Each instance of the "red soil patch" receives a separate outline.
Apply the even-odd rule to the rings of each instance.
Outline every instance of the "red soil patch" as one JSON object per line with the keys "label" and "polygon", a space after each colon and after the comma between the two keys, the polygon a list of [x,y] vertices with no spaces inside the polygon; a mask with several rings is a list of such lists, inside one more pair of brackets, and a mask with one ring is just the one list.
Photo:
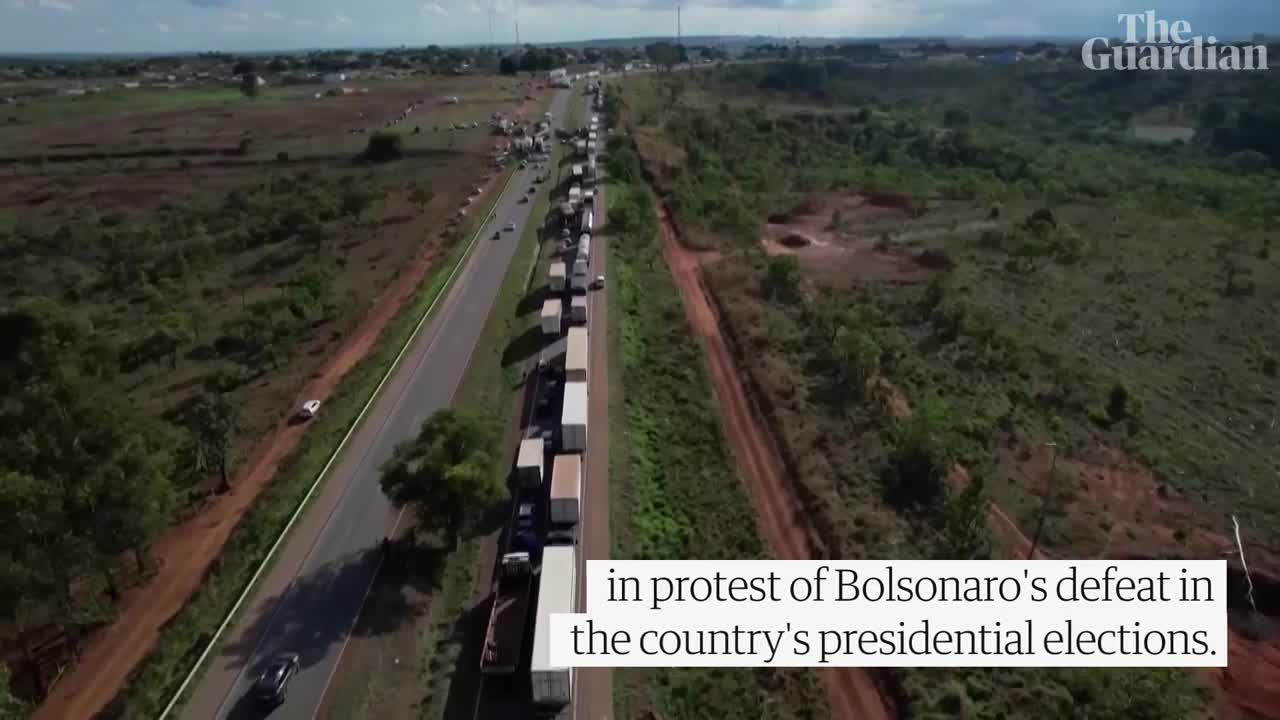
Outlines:
{"label": "red soil patch", "polygon": [[[106,706],[126,687],[130,674],[144,660],[167,623],[179,613],[197,589],[240,520],[275,476],[276,469],[295,447],[309,424],[291,424],[287,416],[254,448],[247,463],[236,474],[231,492],[213,499],[201,512],[171,529],[153,546],[152,555],[160,569],[143,584],[123,594],[115,620],[92,635],[76,665],[61,678],[33,715],[33,720],[56,720],[92,717]],[[297,397],[328,397],[344,375],[370,351],[384,329],[421,284],[425,276],[444,251],[436,241],[428,240],[383,292],[363,320]]]}
{"label": "red soil patch", "polygon": [[[709,372],[721,412],[727,437],[757,510],[761,533],[778,559],[813,559],[813,529],[806,524],[800,503],[788,489],[785,466],[775,443],[748,397],[727,343],[720,331],[718,318],[701,283],[698,257],[683,247],[665,209],[658,209],[664,254],[682,298],[687,318],[695,333],[701,338]],[[871,672],[860,668],[821,669],[820,674],[827,688],[832,718],[852,720],[885,720],[896,715],[891,702]]]}
{"label": "red soil patch", "polygon": [[896,282],[916,282],[927,276],[927,271],[921,268],[904,252],[895,249],[877,250],[872,239],[853,240],[838,236],[831,222],[836,212],[845,229],[855,229],[859,226],[889,220],[906,218],[904,210],[912,205],[909,197],[889,194],[865,195],[861,194],[843,195],[828,193],[811,196],[790,211],[770,216],[762,231],[761,244],[768,255],[790,254],[797,257],[808,274],[830,281],[885,280]]}
{"label": "red soil patch", "polygon": [[[1230,605],[1237,610],[1231,617],[1228,668],[1205,670],[1204,674],[1215,690],[1214,717],[1224,718],[1280,720],[1280,636],[1254,640],[1244,633],[1241,623],[1249,618],[1248,606],[1243,596],[1243,576],[1229,522],[1224,518],[1221,532],[1206,526],[1206,521],[1214,516],[1156,479],[1153,473],[1118,449],[1097,445],[1074,457],[1057,459],[1057,473],[1074,481],[1073,493],[1066,507],[1068,522],[1077,527],[1096,527],[1099,511],[1111,527],[1102,533],[1100,557],[1150,558],[1228,559]],[[1280,553],[1242,537],[1255,589],[1254,596],[1258,609],[1280,629]],[[1010,437],[1001,453],[1001,473],[1040,496],[1045,494],[1052,460],[1051,449],[1043,446],[1032,448]]]}

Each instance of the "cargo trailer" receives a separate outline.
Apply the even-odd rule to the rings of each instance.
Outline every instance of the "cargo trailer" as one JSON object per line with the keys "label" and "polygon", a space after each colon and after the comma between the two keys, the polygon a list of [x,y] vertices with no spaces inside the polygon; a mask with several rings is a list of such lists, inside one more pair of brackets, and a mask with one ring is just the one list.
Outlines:
{"label": "cargo trailer", "polygon": [[572,700],[573,669],[568,667],[555,667],[550,664],[551,615],[574,612],[577,597],[576,548],[572,545],[557,545],[544,548],[539,584],[534,641],[530,670],[533,702],[541,708],[557,710],[569,705]]}
{"label": "cargo trailer", "polygon": [[538,438],[528,438],[521,441],[517,455],[516,468],[516,480],[520,486],[528,488],[536,488],[542,486],[543,464],[543,441]]}
{"label": "cargo trailer", "polygon": [[575,264],[580,259],[584,264],[583,271],[586,272],[590,263],[591,241],[591,235],[585,232],[579,237],[578,252],[575,260]]}
{"label": "cargo trailer", "polygon": [[566,265],[562,262],[555,262],[550,264],[549,275],[549,286],[552,291],[560,292],[565,289],[567,280]]}
{"label": "cargo trailer", "polygon": [[581,455],[556,455],[553,460],[552,476],[550,494],[550,524],[547,537],[549,543],[575,543],[577,526],[579,521],[582,480]]}
{"label": "cargo trailer", "polygon": [[487,627],[481,661],[482,674],[491,675],[513,674],[519,666],[525,633],[530,594],[532,587],[532,568],[529,552],[511,552],[503,555],[500,562],[500,575]]}
{"label": "cargo trailer", "polygon": [[566,382],[564,386],[564,397],[561,421],[561,447],[570,452],[582,452],[586,449],[588,426],[588,397],[587,386],[585,382]]}
{"label": "cargo trailer", "polygon": [[584,263],[581,270],[576,269],[579,267],[575,262],[575,271],[571,279],[571,291],[586,293],[590,282]]}
{"label": "cargo trailer", "polygon": [[544,334],[557,336],[560,334],[561,324],[562,304],[559,299],[553,298],[545,301],[541,313],[541,326]]}
{"label": "cargo trailer", "polygon": [[[584,383],[588,381],[589,343],[588,329],[584,327],[571,327],[568,332],[567,338],[565,368],[565,378],[567,382],[580,382]],[[584,308],[586,296],[579,296],[584,302]]]}

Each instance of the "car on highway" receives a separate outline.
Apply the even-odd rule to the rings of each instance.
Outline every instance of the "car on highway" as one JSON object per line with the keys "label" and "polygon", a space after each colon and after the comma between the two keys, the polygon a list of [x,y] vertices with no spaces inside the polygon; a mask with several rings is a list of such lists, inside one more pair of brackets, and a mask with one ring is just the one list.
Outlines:
{"label": "car on highway", "polygon": [[604,288],[605,284],[605,275],[598,275],[592,282],[589,287],[594,290],[599,290]]}
{"label": "car on highway", "polygon": [[298,417],[304,420],[311,419],[317,415],[321,405],[321,401],[316,399],[312,399],[303,403],[298,412]]}
{"label": "car on highway", "polygon": [[528,203],[531,197],[527,195],[523,195],[519,198],[518,202],[524,204],[524,203]]}
{"label": "car on highway", "polygon": [[530,502],[524,502],[519,505],[517,511],[517,521],[516,526],[519,531],[532,531],[534,526],[534,503]]}
{"label": "car on highway", "polygon": [[515,231],[516,227],[514,222],[509,222],[505,227],[506,231],[510,232]]}
{"label": "car on highway", "polygon": [[300,660],[297,654],[287,653],[276,656],[269,662],[253,685],[252,692],[255,700],[268,707],[274,707],[283,703],[287,697],[288,685],[298,671]]}

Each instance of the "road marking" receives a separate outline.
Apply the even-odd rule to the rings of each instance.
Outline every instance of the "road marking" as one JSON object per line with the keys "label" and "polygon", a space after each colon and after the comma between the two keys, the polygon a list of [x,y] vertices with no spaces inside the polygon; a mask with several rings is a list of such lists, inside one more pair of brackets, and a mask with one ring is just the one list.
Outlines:
{"label": "road marking", "polygon": [[[412,332],[333,453],[312,484],[229,612],[225,617],[183,681],[157,719],[166,719],[190,684],[232,620],[254,587],[261,574],[270,563],[275,553],[299,517],[317,488],[376,399],[386,382],[396,371],[400,361],[441,299],[449,295],[452,281],[460,269],[465,266],[483,230],[478,230],[450,274],[440,292],[423,314]],[[489,217],[496,213],[502,197],[517,173],[511,174],[481,227],[488,223]],[[218,712],[226,700],[225,696],[219,705]],[[243,669],[236,679],[237,685]]]}

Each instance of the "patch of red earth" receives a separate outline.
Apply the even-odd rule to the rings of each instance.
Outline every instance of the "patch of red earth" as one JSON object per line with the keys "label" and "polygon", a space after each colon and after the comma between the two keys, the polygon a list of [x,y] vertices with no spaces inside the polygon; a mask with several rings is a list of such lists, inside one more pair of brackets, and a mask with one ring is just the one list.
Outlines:
{"label": "patch of red earth", "polygon": [[[813,545],[814,531],[805,521],[806,516],[787,482],[785,465],[771,434],[749,398],[727,342],[720,330],[718,318],[701,280],[699,257],[683,247],[676,229],[664,208],[658,207],[664,256],[680,293],[689,323],[700,339],[727,438],[756,509],[762,537],[779,559],[810,559],[814,557]],[[828,692],[831,717],[843,720],[887,720],[896,714],[891,701],[874,673],[862,668],[832,668],[819,671]]]}
{"label": "patch of red earth", "polygon": [[[1244,595],[1245,579],[1226,517],[1221,532],[1206,526],[1207,520],[1216,516],[1157,480],[1152,471],[1115,448],[1097,445],[1069,458],[1058,457],[1056,472],[1071,483],[1072,494],[1064,509],[1072,527],[1097,528],[1099,512],[1110,526],[1102,534],[1098,557],[1141,558],[1228,559],[1230,605],[1237,610],[1231,614],[1228,668],[1203,671],[1215,691],[1214,716],[1220,718],[1280,720],[1280,638],[1274,634],[1259,641],[1246,635],[1243,625],[1251,616]],[[1001,476],[1011,478],[1034,495],[1045,496],[1053,451],[1044,445],[1033,446],[1018,438],[1005,438],[1000,455]],[[1258,609],[1274,627],[1280,628],[1280,555],[1273,549],[1243,538]]]}
{"label": "patch of red earth", "polygon": [[[159,570],[139,586],[124,593],[113,621],[91,635],[76,664],[60,679],[32,716],[33,720],[56,720],[94,717],[126,688],[130,675],[146,657],[169,621],[183,609],[219,556],[223,546],[262,491],[270,484],[281,462],[293,451],[308,425],[293,423],[286,416],[254,449],[245,465],[236,473],[230,492],[212,499],[200,512],[176,525],[154,544],[151,553]],[[436,241],[429,239],[382,293],[362,321],[297,396],[327,398],[345,374],[365,357],[386,327],[421,284],[428,271],[437,263],[444,250]],[[495,191],[493,180],[486,187],[486,194]]]}

